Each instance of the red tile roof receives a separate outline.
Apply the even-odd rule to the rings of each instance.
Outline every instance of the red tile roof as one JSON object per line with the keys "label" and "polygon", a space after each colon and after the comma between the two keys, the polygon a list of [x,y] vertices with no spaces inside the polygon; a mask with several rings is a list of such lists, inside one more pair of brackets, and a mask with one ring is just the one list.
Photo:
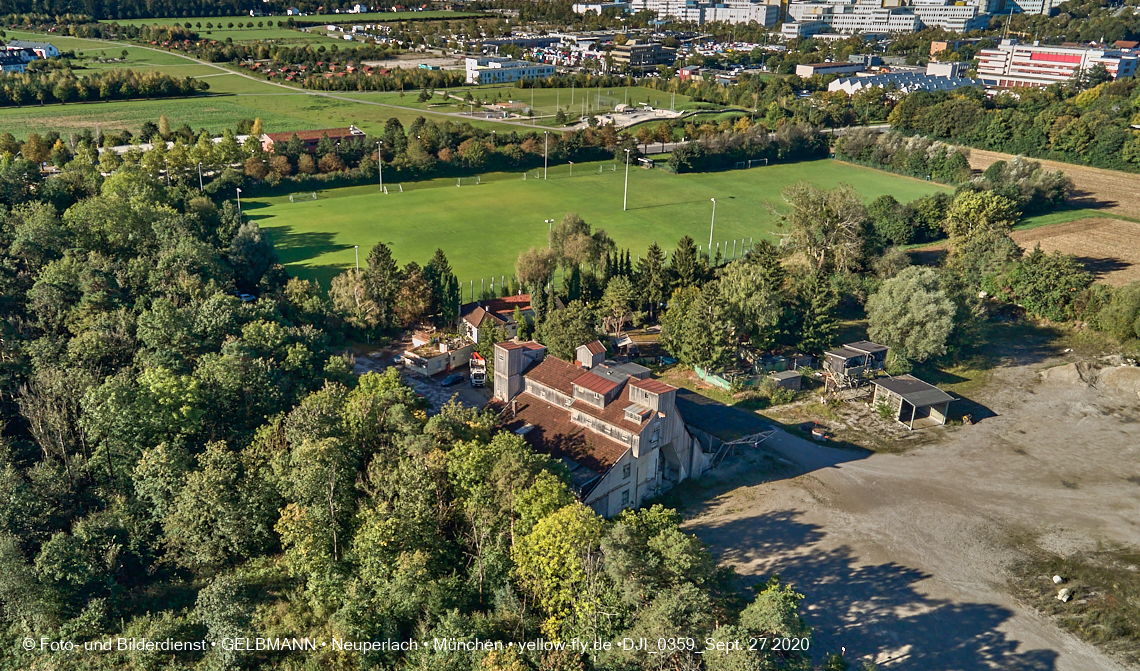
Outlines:
{"label": "red tile roof", "polygon": [[501,425],[505,429],[516,431],[529,423],[534,427],[522,435],[538,451],[558,459],[568,458],[599,474],[603,474],[619,460],[629,447],[571,422],[569,412],[526,394],[517,398],[517,413],[513,418],[508,411]]}
{"label": "red tile roof", "polygon": [[604,354],[606,351],[605,347],[597,340],[586,344],[587,349],[593,354]]}
{"label": "red tile roof", "polygon": [[629,383],[634,386],[653,394],[664,394],[672,391],[676,391],[675,387],[654,379],[630,379]]}
{"label": "red tile roof", "polygon": [[544,360],[524,376],[529,379],[572,396],[572,385],[577,378],[582,375],[582,370],[573,364],[548,355]]}
{"label": "red tile roof", "polygon": [[594,374],[590,372],[586,372],[572,381],[574,385],[605,395],[620,385],[618,383]]}

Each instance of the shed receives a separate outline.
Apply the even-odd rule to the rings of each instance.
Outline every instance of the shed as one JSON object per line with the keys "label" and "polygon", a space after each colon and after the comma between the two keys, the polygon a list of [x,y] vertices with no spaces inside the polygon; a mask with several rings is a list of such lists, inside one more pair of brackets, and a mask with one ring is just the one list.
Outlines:
{"label": "shed", "polygon": [[955,399],[945,392],[911,375],[907,374],[894,377],[874,379],[875,391],[873,402],[874,406],[885,405],[891,408],[895,419],[913,429],[946,424],[949,403]]}
{"label": "shed", "polygon": [[846,344],[839,348],[824,352],[823,368],[831,377],[833,382],[840,387],[846,387],[854,380],[864,377],[875,371],[884,370],[888,348],[882,345],[867,341],[859,341]]}
{"label": "shed", "polygon": [[802,376],[799,372],[790,370],[770,373],[769,377],[773,379],[778,387],[788,389],[799,391],[801,388]]}

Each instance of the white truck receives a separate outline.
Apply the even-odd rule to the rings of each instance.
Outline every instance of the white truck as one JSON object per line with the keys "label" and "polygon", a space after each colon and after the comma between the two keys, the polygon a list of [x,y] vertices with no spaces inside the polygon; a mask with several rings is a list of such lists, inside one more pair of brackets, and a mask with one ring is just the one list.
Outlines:
{"label": "white truck", "polygon": [[487,368],[486,361],[479,353],[473,352],[469,362],[470,378],[470,383],[472,387],[485,387],[486,373]]}

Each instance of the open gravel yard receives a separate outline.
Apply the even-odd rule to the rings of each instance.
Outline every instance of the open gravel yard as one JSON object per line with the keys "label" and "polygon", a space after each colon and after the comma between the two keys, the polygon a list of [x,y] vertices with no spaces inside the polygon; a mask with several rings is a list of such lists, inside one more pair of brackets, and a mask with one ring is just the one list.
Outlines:
{"label": "open gravel yard", "polygon": [[1027,348],[994,372],[989,383],[971,396],[994,413],[976,425],[949,428],[941,441],[897,454],[835,449],[780,432],[762,446],[790,466],[783,476],[760,475],[688,511],[686,528],[709,544],[718,557],[755,582],[777,572],[806,596],[807,618],[815,630],[816,659],[845,647],[847,660],[875,661],[882,669],[1103,671],[1129,668],[1125,662],[1060,629],[1054,622],[1011,597],[1012,568],[1023,559],[1026,537],[1038,548],[1063,557],[1098,547],[1101,541],[1139,546],[1140,368],[1078,369],[1055,351]]}

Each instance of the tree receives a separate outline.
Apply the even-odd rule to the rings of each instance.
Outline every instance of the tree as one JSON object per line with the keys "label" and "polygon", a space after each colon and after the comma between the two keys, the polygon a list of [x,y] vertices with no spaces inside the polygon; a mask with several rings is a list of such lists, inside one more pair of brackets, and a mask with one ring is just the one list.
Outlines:
{"label": "tree", "polygon": [[329,295],[334,311],[340,315],[347,323],[356,328],[366,331],[376,327],[379,323],[379,316],[380,310],[376,302],[370,299],[366,290],[363,273],[355,269],[351,269],[333,278],[329,291]]}
{"label": "tree", "polygon": [[169,121],[165,114],[159,116],[160,117],[157,128],[157,131],[162,140],[168,140],[172,134]]}
{"label": "tree", "polygon": [[532,248],[528,250],[521,252],[516,263],[516,276],[521,284],[531,288],[531,293],[544,291],[545,286],[550,280],[553,274],[556,263],[554,252],[548,248]]}
{"label": "tree", "polygon": [[547,315],[539,327],[537,335],[539,341],[546,345],[551,355],[571,362],[575,357],[576,347],[597,339],[598,334],[595,328],[595,314],[583,301],[571,301],[564,310],[556,310]]}
{"label": "tree", "polygon": [[442,249],[437,249],[433,257],[424,268],[424,277],[431,289],[431,306],[428,311],[433,314],[438,314],[440,322],[444,324],[453,324],[457,318],[460,299],[459,283]]}
{"label": "tree", "polygon": [[431,290],[422,270],[417,263],[411,262],[402,270],[402,277],[396,303],[396,314],[402,325],[409,326],[415,324],[425,316],[430,307],[431,295]]}
{"label": "tree", "polygon": [[705,284],[691,305],[682,329],[680,358],[683,363],[711,371],[721,371],[730,365],[735,355],[735,349],[730,341],[731,326],[726,317],[718,281]]}
{"label": "tree", "polygon": [[306,153],[301,153],[298,158],[298,172],[302,174],[314,174],[317,169],[316,163],[311,155]]}
{"label": "tree", "polygon": [[531,533],[518,540],[511,553],[520,585],[534,596],[545,617],[542,627],[546,636],[557,636],[563,621],[572,615],[578,603],[587,576],[586,565],[591,554],[596,554],[604,523],[591,509],[580,504],[571,504],[538,521]]}
{"label": "tree", "polygon": [[810,259],[818,270],[832,267],[844,271],[859,262],[863,249],[863,225],[867,215],[861,199],[851,185],[842,184],[835,189],[826,190],[802,181],[784,188],[782,195],[789,207],[789,211],[777,214],[780,226],[789,228],[783,242]]}
{"label": "tree", "polygon": [[886,281],[867,301],[868,333],[870,338],[891,348],[895,355],[905,360],[921,362],[946,353],[946,343],[955,325],[956,305],[943,289],[938,272],[933,269],[913,266],[905,269],[894,278]]}
{"label": "tree", "polygon": [[476,168],[482,167],[486,162],[488,158],[488,152],[486,146],[483,141],[477,138],[469,138],[461,143],[457,148],[459,155],[469,167]]}
{"label": "tree", "polygon": [[634,302],[635,296],[632,284],[629,279],[623,276],[618,276],[611,279],[608,283],[602,298],[602,305],[607,314],[605,321],[608,330],[615,334],[621,334]]}
{"label": "tree", "polygon": [[662,303],[666,298],[669,287],[668,275],[664,262],[664,252],[655,241],[649,247],[645,257],[638,260],[635,278],[637,294],[641,302],[647,307],[650,318],[655,319]]}
{"label": "tree", "polygon": [[952,251],[959,253],[967,240],[981,236],[1003,236],[1008,234],[1020,216],[1015,202],[1003,196],[987,191],[977,191],[967,190],[958,194],[947,212],[943,227],[949,237]]}
{"label": "tree", "polygon": [[700,293],[700,287],[688,286],[674,289],[669,299],[667,308],[661,319],[662,328],[661,341],[666,350],[678,359],[684,346],[686,328],[693,305]]}
{"label": "tree", "polygon": [[1047,255],[1038,244],[1033,251],[1027,254],[994,284],[1008,301],[1023,305],[1029,312],[1054,321],[1068,320],[1073,317],[1073,300],[1094,281],[1093,275],[1072,255],[1056,251]]}
{"label": "tree", "polygon": [[681,238],[670,262],[670,272],[672,276],[674,288],[692,286],[698,283],[703,279],[705,267],[702,259],[698,257],[698,251],[694,240],[687,235]]}
{"label": "tree", "polygon": [[255,221],[244,222],[230,243],[228,258],[235,271],[236,278],[242,287],[247,290],[254,289],[268,270],[277,262],[277,256],[271,243],[263,235],[261,230]]}
{"label": "tree", "polygon": [[367,258],[367,267],[364,273],[364,280],[367,296],[377,305],[377,324],[384,329],[393,325],[401,280],[400,271],[388,245],[380,242],[373,247]]}
{"label": "tree", "polygon": [[821,353],[830,347],[838,327],[838,321],[835,315],[835,309],[838,303],[838,297],[833,287],[824,274],[816,272],[808,275],[799,287],[800,302],[802,309],[798,341],[798,347],[805,352],[814,354]]}
{"label": "tree", "polygon": [[719,290],[723,305],[725,318],[732,324],[734,333],[738,341],[748,339],[756,349],[768,349],[776,342],[784,314],[787,297],[784,290],[784,271],[775,248],[768,245],[773,254],[755,254],[746,259],[734,262],[725,267],[719,279]]}
{"label": "tree", "polygon": [[669,121],[664,121],[656,127],[654,134],[655,138],[661,143],[663,152],[666,144],[673,141],[673,127]]}
{"label": "tree", "polygon": [[643,146],[642,153],[647,152],[647,144],[655,138],[654,130],[646,126],[642,126],[637,130],[636,135],[637,141]]}

